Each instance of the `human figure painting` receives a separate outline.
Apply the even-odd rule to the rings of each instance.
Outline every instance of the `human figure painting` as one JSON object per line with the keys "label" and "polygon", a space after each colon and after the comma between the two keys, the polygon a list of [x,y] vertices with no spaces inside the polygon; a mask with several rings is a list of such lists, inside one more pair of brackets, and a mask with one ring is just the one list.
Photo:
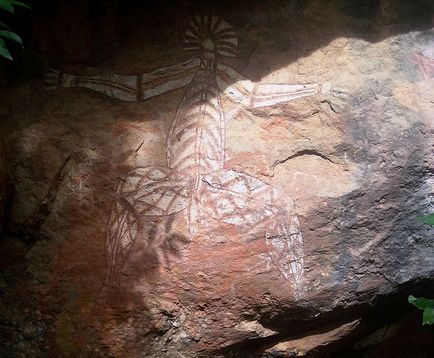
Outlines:
{"label": "human figure painting", "polygon": [[103,76],[86,76],[64,73],[52,70],[47,74],[47,84],[53,87],[81,87],[97,91],[116,99],[126,101],[143,101],[156,96],[162,96],[171,91],[183,88],[184,93],[171,122],[166,141],[166,165],[137,167],[124,175],[119,181],[113,197],[112,209],[107,223],[106,242],[106,268],[105,285],[120,286],[122,279],[122,272],[138,240],[144,245],[151,245],[156,241],[149,235],[157,226],[166,227],[175,216],[183,216],[187,222],[189,241],[198,238],[207,241],[207,232],[220,222],[235,227],[239,232],[248,231],[253,227],[263,232],[268,254],[267,260],[290,284],[296,297],[303,294],[303,238],[298,217],[291,199],[283,194],[283,190],[267,183],[259,178],[227,167],[225,161],[226,123],[236,116],[236,111],[228,115],[222,104],[223,97],[229,98],[240,109],[250,110],[262,107],[276,107],[280,104],[311,96],[330,93],[328,84],[313,84],[255,83],[245,78],[233,68],[225,63],[224,58],[236,57],[238,42],[235,30],[220,17],[198,17],[193,19],[184,36],[184,50],[192,55],[190,59],[170,66],[159,68],[151,72],[132,75],[111,74]]}

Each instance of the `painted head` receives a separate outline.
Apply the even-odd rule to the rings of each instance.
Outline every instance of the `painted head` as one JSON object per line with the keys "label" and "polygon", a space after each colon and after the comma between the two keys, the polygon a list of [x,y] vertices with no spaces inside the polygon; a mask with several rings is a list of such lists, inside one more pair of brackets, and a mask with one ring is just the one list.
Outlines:
{"label": "painted head", "polygon": [[188,52],[192,52],[196,54],[202,59],[213,61],[217,60],[219,56],[226,57],[236,57],[237,53],[237,48],[238,42],[236,34],[233,28],[226,22],[219,17],[203,16],[195,16],[186,30],[184,38],[184,50]]}

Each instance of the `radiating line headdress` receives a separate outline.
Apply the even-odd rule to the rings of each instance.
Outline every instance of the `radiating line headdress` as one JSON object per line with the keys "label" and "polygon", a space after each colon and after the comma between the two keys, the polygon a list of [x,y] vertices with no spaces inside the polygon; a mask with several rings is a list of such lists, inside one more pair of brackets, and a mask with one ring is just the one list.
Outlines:
{"label": "radiating line headdress", "polygon": [[211,16],[195,16],[185,32],[184,41],[184,50],[190,52],[197,52],[202,56],[207,57],[207,54],[219,55],[226,57],[236,57],[237,53],[237,48],[238,42],[235,30],[226,22],[219,17]]}

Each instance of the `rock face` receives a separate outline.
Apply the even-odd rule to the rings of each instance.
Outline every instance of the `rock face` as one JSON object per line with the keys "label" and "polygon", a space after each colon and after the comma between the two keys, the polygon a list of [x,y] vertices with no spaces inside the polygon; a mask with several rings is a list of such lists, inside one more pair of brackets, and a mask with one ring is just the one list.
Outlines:
{"label": "rock face", "polygon": [[[353,2],[312,0],[300,2],[260,1],[243,5],[221,2],[185,23],[174,20],[176,30],[167,23],[183,5],[175,1],[174,9],[163,3],[152,15],[146,5],[131,5],[126,12],[132,16],[123,25],[124,38],[109,67],[104,65],[90,69],[67,66],[47,72],[45,83],[42,79],[4,91],[1,128],[14,188],[5,224],[8,233],[27,239],[25,248],[8,238],[3,245],[19,255],[5,266],[2,284],[11,289],[2,297],[5,327],[20,345],[7,344],[10,353],[48,352],[60,356],[206,357],[233,356],[287,357],[331,353],[335,344],[362,327],[369,303],[415,282],[432,278],[434,267],[432,232],[415,219],[431,211],[433,188],[434,42],[432,2],[357,1]],[[17,322],[12,319],[19,303],[37,308]],[[21,273],[15,281],[8,279],[15,270]]]}
{"label": "rock face", "polygon": [[2,229],[3,219],[4,207],[6,203],[7,189],[7,169],[6,162],[5,149],[3,145],[0,148],[0,233]]}
{"label": "rock face", "polygon": [[39,48],[45,55],[57,60],[71,64],[94,65],[108,59],[117,45],[119,36],[118,29],[117,0],[96,0],[91,2],[79,0],[77,1],[57,1],[37,4],[34,9],[38,16],[34,16],[34,29]]}

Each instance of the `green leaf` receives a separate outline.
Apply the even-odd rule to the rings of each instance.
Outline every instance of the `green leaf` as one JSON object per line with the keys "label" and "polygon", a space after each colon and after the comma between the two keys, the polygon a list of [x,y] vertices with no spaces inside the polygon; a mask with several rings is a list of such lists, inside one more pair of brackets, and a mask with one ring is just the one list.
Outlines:
{"label": "green leaf", "polygon": [[4,57],[5,58],[10,60],[14,60],[13,59],[10,53],[6,47],[5,48],[4,42],[1,38],[0,40],[0,56]]}
{"label": "green leaf", "polygon": [[14,9],[11,0],[0,0],[0,8],[1,8],[11,13],[14,13]]}
{"label": "green leaf", "polygon": [[10,31],[0,30],[0,35],[1,37],[9,39],[18,43],[22,46],[23,46],[22,40],[21,39],[18,35],[13,32]]}
{"label": "green leaf", "polygon": [[426,216],[420,217],[417,218],[417,219],[422,222],[429,225],[434,226],[434,213]]}
{"label": "green leaf", "polygon": [[11,28],[9,26],[2,22],[0,22],[0,27],[7,28],[5,29],[11,30]]}
{"label": "green leaf", "polygon": [[28,5],[22,2],[18,1],[12,0],[12,4],[19,7],[23,7],[29,9],[30,9],[32,8]]}
{"label": "green leaf", "polygon": [[417,298],[411,295],[408,298],[408,302],[412,304],[423,311],[423,322],[421,322],[425,325],[427,324],[429,325],[434,324],[434,299]]}
{"label": "green leaf", "polygon": [[408,302],[413,305],[422,310],[427,306],[429,300],[428,300],[424,298],[417,298],[411,295],[408,298]]}
{"label": "green leaf", "polygon": [[429,305],[425,307],[424,311],[423,312],[423,325],[429,325],[434,324],[434,301],[431,301]]}

